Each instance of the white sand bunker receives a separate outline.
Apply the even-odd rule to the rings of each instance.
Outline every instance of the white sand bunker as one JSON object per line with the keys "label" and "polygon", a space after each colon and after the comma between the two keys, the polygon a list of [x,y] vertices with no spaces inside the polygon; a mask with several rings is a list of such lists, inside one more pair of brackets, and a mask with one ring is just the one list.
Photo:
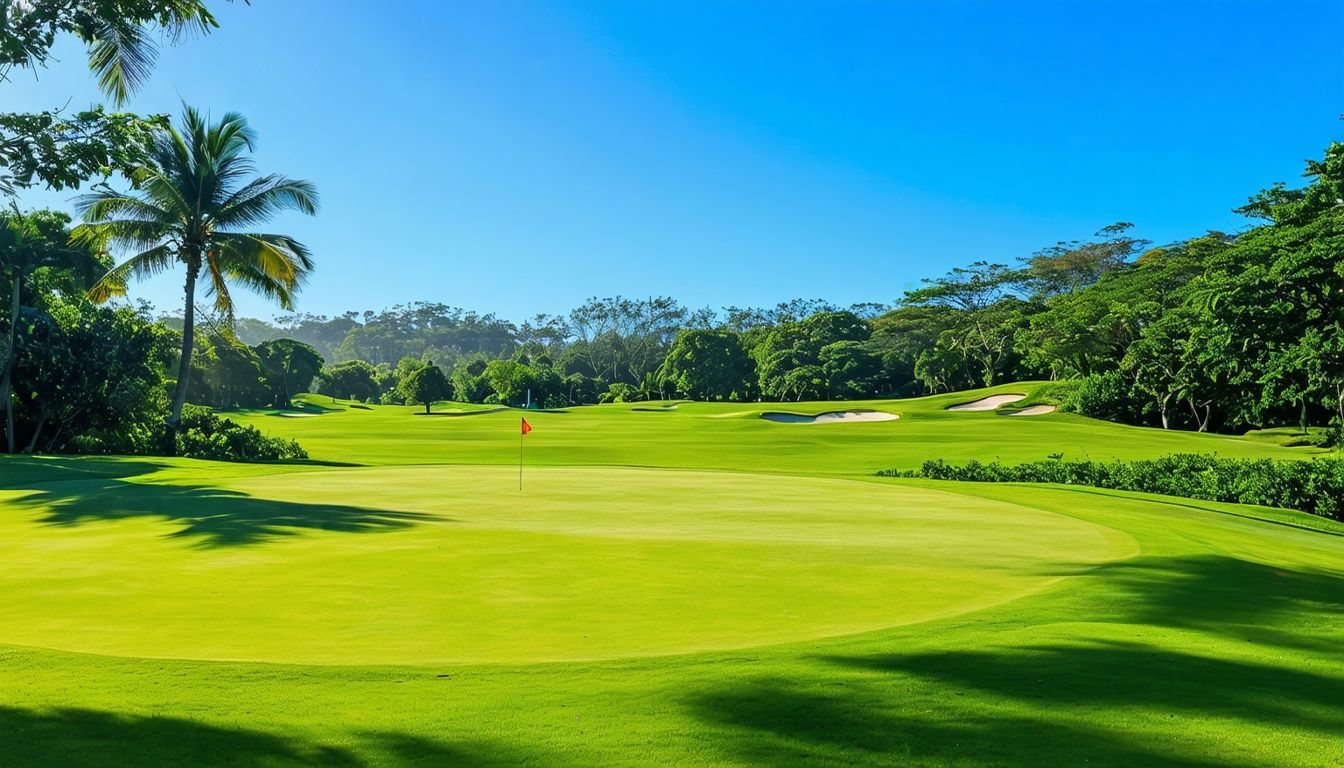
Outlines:
{"label": "white sand bunker", "polygon": [[947,407],[948,411],[992,411],[1003,405],[1020,401],[1026,398],[1026,394],[1003,394],[986,397],[976,401]]}
{"label": "white sand bunker", "polygon": [[1055,412],[1057,410],[1056,406],[1050,405],[1034,405],[1007,413],[1010,416],[1034,416],[1043,415]]}
{"label": "white sand bunker", "polygon": [[891,421],[899,419],[899,415],[880,411],[864,411],[852,410],[827,412],[811,416],[799,414],[776,412],[763,412],[760,418],[779,423],[808,424],[850,422],[872,422]]}

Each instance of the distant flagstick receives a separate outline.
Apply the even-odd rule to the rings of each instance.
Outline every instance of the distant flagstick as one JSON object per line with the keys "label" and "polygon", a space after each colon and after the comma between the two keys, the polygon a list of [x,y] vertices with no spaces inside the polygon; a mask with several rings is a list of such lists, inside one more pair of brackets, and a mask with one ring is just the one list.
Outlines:
{"label": "distant flagstick", "polygon": [[523,436],[532,431],[532,425],[527,423],[527,419],[523,419],[522,429],[518,430],[518,490],[523,490]]}
{"label": "distant flagstick", "polygon": [[[519,490],[523,490],[523,467],[524,445],[524,436],[529,433],[532,429],[531,425],[526,421],[525,417],[521,417],[519,456]],[[527,391],[527,401],[525,405],[525,410],[530,408],[531,397],[530,388]]]}

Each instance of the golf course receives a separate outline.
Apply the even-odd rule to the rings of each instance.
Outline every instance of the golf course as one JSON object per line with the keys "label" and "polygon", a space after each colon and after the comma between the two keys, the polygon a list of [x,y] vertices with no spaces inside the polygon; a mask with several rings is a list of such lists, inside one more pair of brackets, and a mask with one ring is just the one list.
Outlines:
{"label": "golf course", "polygon": [[1339,133],[1344,5],[1337,0],[1274,3],[846,2],[186,0],[0,0],[0,768],[1344,768],[1344,137]]}
{"label": "golf course", "polygon": [[762,413],[826,414],[833,404],[642,403],[531,411],[519,490],[519,411],[439,402],[428,417],[415,406],[370,406],[304,395],[293,409],[227,412],[228,417],[304,443],[313,458],[305,463],[233,464],[176,458],[11,457],[0,463],[0,725],[7,765],[500,765],[1338,766],[1344,759],[1344,523],[1287,511],[1074,487],[955,483],[874,477],[877,470],[916,466],[927,457],[1027,461],[1047,457],[1138,458],[1184,452],[1308,461],[1316,451],[1258,439],[1132,428],[1063,413],[1011,419],[1001,410],[947,410],[995,394],[1032,394],[1035,384],[915,399],[846,403],[846,411],[896,414],[885,421],[777,422]]}

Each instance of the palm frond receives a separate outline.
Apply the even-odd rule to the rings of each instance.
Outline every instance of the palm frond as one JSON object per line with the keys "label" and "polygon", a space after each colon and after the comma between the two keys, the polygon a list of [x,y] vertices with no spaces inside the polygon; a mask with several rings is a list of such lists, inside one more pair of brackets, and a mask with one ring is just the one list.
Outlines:
{"label": "palm frond", "polygon": [[111,97],[117,105],[125,104],[131,94],[147,81],[157,58],[156,46],[146,36],[145,31],[139,24],[123,19],[107,20],[95,32],[89,50],[89,67],[97,76],[100,88]]}
{"label": "palm frond", "polygon": [[139,197],[111,192],[100,192],[79,196],[74,200],[75,211],[87,221],[103,221],[119,217],[127,216],[142,220],[162,222],[167,227],[175,217],[154,201]]}
{"label": "palm frond", "polygon": [[310,181],[294,180],[272,174],[252,181],[226,198],[214,213],[215,226],[227,228],[250,226],[267,221],[283,210],[298,210],[309,215],[315,215],[318,207],[318,195],[315,187]]}
{"label": "palm frond", "polygon": [[171,268],[176,261],[176,253],[172,247],[165,244],[139,253],[114,267],[101,277],[87,293],[88,298],[95,303],[104,302],[113,297],[125,295],[127,286],[132,278],[141,279],[161,273]]}
{"label": "palm frond", "polygon": [[173,239],[174,229],[159,222],[133,219],[102,220],[99,224],[84,224],[76,227],[72,234],[75,242],[100,250],[117,250],[140,251],[175,242]]}
{"label": "palm frond", "polygon": [[224,318],[227,325],[232,328],[235,320],[234,311],[234,304],[224,275],[215,252],[211,251],[206,254],[206,270],[210,278],[210,282],[206,290],[207,295],[213,297],[216,312]]}

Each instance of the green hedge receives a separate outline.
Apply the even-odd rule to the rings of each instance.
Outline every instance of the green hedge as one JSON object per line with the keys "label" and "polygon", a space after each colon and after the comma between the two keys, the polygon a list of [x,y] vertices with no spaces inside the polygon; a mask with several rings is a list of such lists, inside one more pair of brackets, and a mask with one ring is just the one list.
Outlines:
{"label": "green hedge", "polygon": [[269,437],[254,427],[242,425],[214,414],[208,408],[188,404],[183,407],[181,424],[177,436],[177,454],[181,456],[206,459],[240,461],[270,461],[292,459],[308,459],[308,454],[293,440]]}
{"label": "green hedge", "polygon": [[1344,460],[1324,457],[1311,460],[1245,460],[1221,459],[1211,455],[1181,454],[1149,460],[1101,462],[1044,461],[1013,465],[972,461],[961,466],[938,460],[925,462],[919,470],[887,470],[877,473],[882,476],[909,477],[976,482],[1011,482],[1072,484],[1297,510],[1344,521]]}

